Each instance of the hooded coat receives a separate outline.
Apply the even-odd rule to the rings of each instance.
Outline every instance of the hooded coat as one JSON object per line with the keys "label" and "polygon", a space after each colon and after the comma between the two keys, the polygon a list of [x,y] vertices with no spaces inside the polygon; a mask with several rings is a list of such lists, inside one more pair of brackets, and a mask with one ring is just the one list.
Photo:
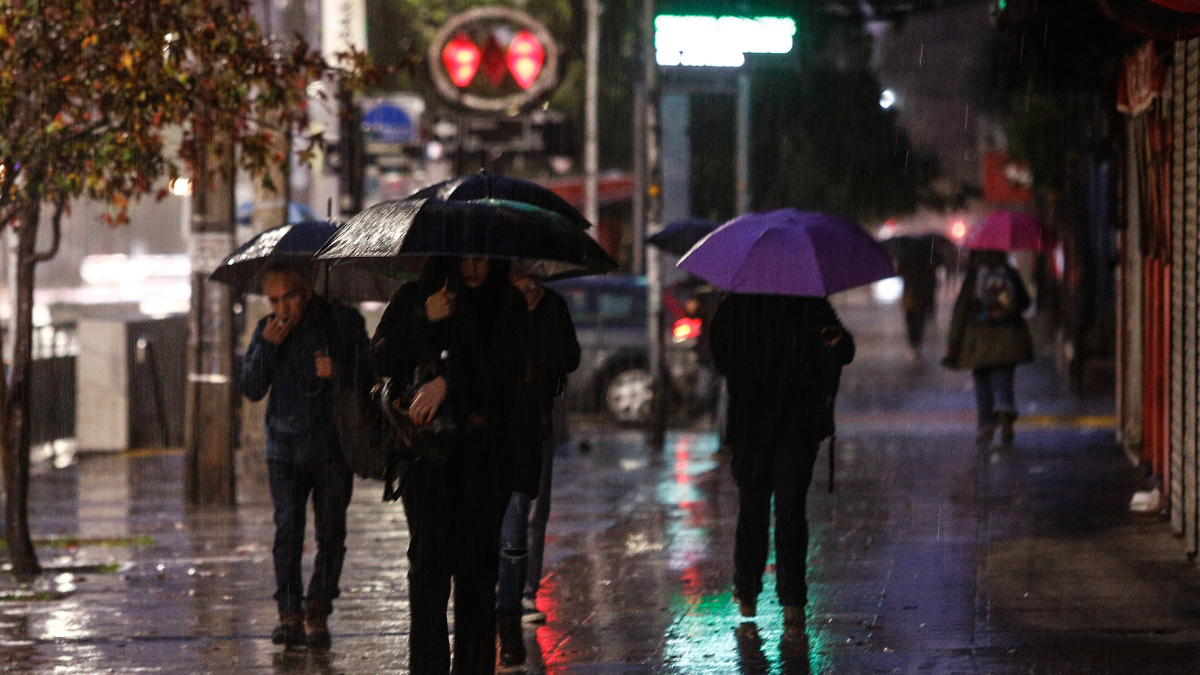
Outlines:
{"label": "hooded coat", "polygon": [[980,268],[974,266],[968,270],[954,307],[949,333],[946,364],[952,368],[971,369],[1014,365],[1034,360],[1034,351],[1031,335],[1022,313],[1032,305],[1029,293],[1016,270],[1001,262],[1012,283],[1014,295],[1013,302],[1014,310],[1011,316],[1003,320],[979,320],[982,305],[975,291]]}

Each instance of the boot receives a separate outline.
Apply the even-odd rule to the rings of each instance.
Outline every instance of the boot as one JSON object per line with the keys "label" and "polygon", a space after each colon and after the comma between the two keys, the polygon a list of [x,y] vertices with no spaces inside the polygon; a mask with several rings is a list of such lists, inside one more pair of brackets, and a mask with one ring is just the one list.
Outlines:
{"label": "boot", "polygon": [[526,660],[526,651],[521,626],[521,615],[517,613],[506,613],[497,614],[497,630],[500,641],[500,666],[505,667],[521,666]]}
{"label": "boot", "polygon": [[280,615],[280,622],[272,633],[271,639],[273,644],[282,645],[289,649],[306,645],[307,639],[304,626],[304,615],[299,612],[285,612]]}
{"label": "boot", "polygon": [[1005,446],[1011,446],[1013,442],[1014,430],[1014,424],[1017,414],[1012,411],[1003,411],[998,414],[1001,424],[1001,443]]}
{"label": "boot", "polygon": [[742,597],[735,590],[733,597],[738,606],[740,616],[749,618],[756,616],[756,598],[746,599]]}
{"label": "boot", "polygon": [[305,620],[307,631],[307,647],[313,651],[328,651],[331,646],[331,635],[329,631],[327,619],[332,610],[331,603],[309,600]]}

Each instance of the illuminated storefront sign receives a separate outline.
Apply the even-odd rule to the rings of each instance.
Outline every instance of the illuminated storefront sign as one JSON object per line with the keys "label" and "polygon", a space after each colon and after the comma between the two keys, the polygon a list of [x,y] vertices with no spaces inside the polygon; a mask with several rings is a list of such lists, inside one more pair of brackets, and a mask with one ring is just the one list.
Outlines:
{"label": "illuminated storefront sign", "polygon": [[657,64],[663,66],[740,67],[745,63],[745,53],[768,53],[783,54],[791,51],[796,30],[794,19],[780,17],[690,16],[660,15],[655,18],[655,43]]}

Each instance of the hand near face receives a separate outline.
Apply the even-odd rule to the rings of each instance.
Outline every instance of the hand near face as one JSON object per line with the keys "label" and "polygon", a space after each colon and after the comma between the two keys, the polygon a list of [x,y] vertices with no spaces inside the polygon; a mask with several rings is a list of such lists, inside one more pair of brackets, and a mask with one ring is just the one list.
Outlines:
{"label": "hand near face", "polygon": [[267,321],[263,329],[262,334],[263,339],[270,343],[279,346],[284,340],[290,331],[291,326],[285,321],[275,317],[271,317]]}
{"label": "hand near face", "polygon": [[332,379],[334,369],[332,359],[329,355],[322,351],[315,352],[315,360],[316,374],[318,378],[327,379]]}
{"label": "hand near face", "polygon": [[455,293],[448,289],[448,281],[439,291],[430,295],[425,302],[425,308],[427,319],[431,322],[439,322],[453,315],[454,307]]}

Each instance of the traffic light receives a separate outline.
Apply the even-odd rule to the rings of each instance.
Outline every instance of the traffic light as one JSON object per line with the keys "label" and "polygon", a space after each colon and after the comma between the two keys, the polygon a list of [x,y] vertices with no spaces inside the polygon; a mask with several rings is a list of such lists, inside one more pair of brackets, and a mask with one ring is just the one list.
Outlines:
{"label": "traffic light", "polygon": [[509,71],[522,89],[527,89],[533,84],[541,70],[545,55],[544,50],[539,40],[527,30],[522,30],[513,38],[508,47],[506,59]]}
{"label": "traffic light", "polygon": [[460,88],[466,88],[474,78],[478,70],[482,57],[480,50],[465,32],[460,32],[451,40],[447,43],[442,51],[442,60],[448,75],[454,85]]}

